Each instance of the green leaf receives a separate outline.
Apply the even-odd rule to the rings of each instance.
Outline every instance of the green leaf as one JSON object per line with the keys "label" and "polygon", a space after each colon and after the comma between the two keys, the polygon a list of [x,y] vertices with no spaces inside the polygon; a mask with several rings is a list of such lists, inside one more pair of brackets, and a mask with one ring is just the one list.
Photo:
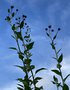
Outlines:
{"label": "green leaf", "polygon": [[10,49],[17,50],[17,48],[13,47],[8,48]]}
{"label": "green leaf", "polygon": [[14,65],[19,68],[25,72],[26,72],[26,71],[25,67],[17,65]]}
{"label": "green leaf", "polygon": [[[27,54],[27,50],[24,50],[24,54]],[[22,46],[26,46],[24,45],[26,44],[22,45]]]}
{"label": "green leaf", "polygon": [[53,57],[52,58],[56,60],[57,60],[57,58]]}
{"label": "green leaf", "polygon": [[18,87],[17,86],[18,90],[23,90],[23,88]]}
{"label": "green leaf", "polygon": [[55,46],[53,42],[51,43],[52,49],[55,49]]}
{"label": "green leaf", "polygon": [[10,9],[8,9],[8,13],[10,13]]}
{"label": "green leaf", "polygon": [[56,83],[58,83],[58,77],[57,79],[54,75],[53,78]]}
{"label": "green leaf", "polygon": [[27,50],[28,50],[32,49],[34,44],[34,42],[29,43],[27,46],[26,44]]}
{"label": "green leaf", "polygon": [[14,11],[12,14],[12,17],[16,16],[15,15]]}
{"label": "green leaf", "polygon": [[43,87],[35,87],[35,90],[43,90]]}
{"label": "green leaf", "polygon": [[46,70],[46,68],[39,68],[41,69],[37,69],[35,72],[36,75],[39,71]]}
{"label": "green leaf", "polygon": [[18,55],[21,60],[23,60],[24,57],[20,51],[18,54]]}
{"label": "green leaf", "polygon": [[37,81],[42,79],[42,77],[36,77],[35,80],[37,80]]}
{"label": "green leaf", "polygon": [[24,87],[25,85],[28,89],[29,86],[28,85],[29,80],[24,78],[25,79],[20,78],[16,79],[21,82],[23,85],[24,83]]}
{"label": "green leaf", "polygon": [[23,85],[19,84],[17,84],[18,86],[23,87]]}
{"label": "green leaf", "polygon": [[22,32],[16,32],[15,30],[15,34],[17,35],[17,38],[23,41],[23,39],[21,33]]}
{"label": "green leaf", "polygon": [[23,28],[24,24],[24,21],[22,21],[20,25],[20,28]]}
{"label": "green leaf", "polygon": [[11,34],[12,38],[14,38],[14,39],[16,38],[12,35]]}
{"label": "green leaf", "polygon": [[64,84],[63,89],[64,90],[69,90],[69,89],[68,85]]}
{"label": "green leaf", "polygon": [[53,40],[55,40],[57,36],[56,34],[53,38]]}
{"label": "green leaf", "polygon": [[66,80],[70,75],[69,73],[64,79],[64,83]]}
{"label": "green leaf", "polygon": [[48,35],[50,34],[46,33],[48,37],[50,36]]}
{"label": "green leaf", "polygon": [[30,59],[25,59],[24,62],[26,64],[30,64],[32,60]]}
{"label": "green leaf", "polygon": [[35,66],[33,65],[30,66],[31,69],[35,69]]}
{"label": "green leaf", "polygon": [[58,54],[61,50],[60,48],[57,53]]}
{"label": "green leaf", "polygon": [[62,53],[58,59],[58,62],[61,63],[63,59],[63,55]]}
{"label": "green leaf", "polygon": [[7,21],[10,21],[11,19],[8,15],[6,18]]}
{"label": "green leaf", "polygon": [[40,88],[40,90],[44,90],[42,85]]}
{"label": "green leaf", "polygon": [[29,79],[25,76],[23,81],[21,82],[23,83],[25,88],[27,88],[24,90],[31,90],[29,86]]}
{"label": "green leaf", "polygon": [[18,78],[17,80],[23,83],[24,80],[22,78]]}
{"label": "green leaf", "polygon": [[39,83],[37,82],[43,78],[40,77],[36,77],[34,80],[35,85],[37,83]]}
{"label": "green leaf", "polygon": [[50,70],[53,72],[58,75],[62,75],[61,74],[58,70]]}
{"label": "green leaf", "polygon": [[23,37],[26,38],[30,38],[30,33],[29,35]]}
{"label": "green leaf", "polygon": [[52,81],[53,84],[56,84],[56,82]]}
{"label": "green leaf", "polygon": [[13,24],[12,29],[13,30],[15,30],[15,24]]}

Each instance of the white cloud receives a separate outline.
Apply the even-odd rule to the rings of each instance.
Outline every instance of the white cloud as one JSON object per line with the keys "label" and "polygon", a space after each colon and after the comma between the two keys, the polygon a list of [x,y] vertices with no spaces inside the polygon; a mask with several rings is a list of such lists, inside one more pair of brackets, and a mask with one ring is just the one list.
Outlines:
{"label": "white cloud", "polygon": [[[55,66],[55,64],[53,67],[49,68],[50,71],[47,70],[48,71],[44,72],[38,76],[42,76],[44,78],[38,83],[38,87],[39,86],[43,85],[44,86],[44,90],[48,89],[46,90],[52,90],[56,89],[56,86],[51,83],[53,82],[50,82],[54,79],[53,78],[54,73],[52,72],[51,71]],[[70,55],[69,57],[65,57],[62,63],[62,72],[64,77],[70,73]],[[70,77],[69,77],[66,82],[66,83],[69,87],[70,89]],[[56,76],[60,79],[58,80],[61,80],[59,76]],[[43,67],[43,66],[42,65],[42,67]],[[55,75],[56,75],[56,74],[55,73]]]}
{"label": "white cloud", "polygon": [[66,56],[68,57],[65,57],[62,63],[62,67],[63,65],[62,69],[64,72],[65,73],[70,73],[70,56]]}
{"label": "white cloud", "polygon": [[[44,90],[48,89],[46,90],[52,90],[56,89],[55,85],[53,85],[51,81],[54,80],[52,78],[54,73],[51,72],[51,68],[52,70],[55,66],[55,63],[54,66],[48,68],[50,69],[45,72],[44,70],[42,74],[42,72],[38,75],[43,77],[43,78],[38,84],[39,86],[43,85],[44,86]],[[70,70],[70,56],[66,56],[65,58],[64,56],[64,59],[62,63],[62,67],[63,65],[62,70],[64,76],[65,76],[70,73],[69,70],[70,72],[69,68]],[[10,85],[3,87],[5,88],[0,88],[0,90],[18,90],[16,88],[16,84],[14,83],[15,84],[10,84]],[[39,36],[37,37],[32,37],[36,40],[40,40],[39,41],[43,40],[44,41],[45,40],[46,42],[45,37],[41,37]],[[67,81],[67,84],[70,85],[69,83],[70,81],[70,77]],[[68,42],[67,46],[69,46],[70,46],[70,43]],[[63,41],[59,42],[62,43],[63,43]],[[42,66],[43,67],[44,67],[44,65]],[[66,46],[65,45],[65,47],[66,47]],[[68,48],[69,48],[70,47],[68,47]],[[58,77],[59,77],[59,76],[58,75]],[[40,66],[40,67],[41,67],[41,66]]]}
{"label": "white cloud", "polygon": [[40,81],[39,80],[38,86],[41,86],[41,84],[44,88],[44,90],[47,90],[45,89],[50,90],[54,90],[55,86],[53,85],[51,81],[52,81],[52,75],[53,75],[51,71],[47,70],[46,73],[44,70],[43,73],[42,73],[38,76],[42,76],[43,79]]}
{"label": "white cloud", "polygon": [[[70,56],[66,56],[68,57],[64,57],[62,64],[62,68],[63,76],[66,77],[69,73],[70,75]],[[69,86],[70,89],[70,76],[69,76],[66,82]]]}

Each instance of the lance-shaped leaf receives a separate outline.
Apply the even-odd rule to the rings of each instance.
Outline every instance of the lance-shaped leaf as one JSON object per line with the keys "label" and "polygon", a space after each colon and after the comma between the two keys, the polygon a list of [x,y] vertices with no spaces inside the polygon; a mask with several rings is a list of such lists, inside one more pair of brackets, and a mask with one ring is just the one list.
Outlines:
{"label": "lance-shaped leaf", "polygon": [[51,43],[52,49],[55,49],[55,46],[53,42]]}
{"label": "lance-shaped leaf", "polygon": [[21,78],[18,78],[17,80],[23,83],[25,81]]}
{"label": "lance-shaped leaf", "polygon": [[56,60],[58,59],[55,57],[51,57]]}
{"label": "lance-shaped leaf", "polygon": [[6,19],[8,22],[12,19],[8,16],[7,15]]}
{"label": "lance-shaped leaf", "polygon": [[53,69],[55,70],[50,70],[53,72],[58,75],[61,75],[60,71]]}
{"label": "lance-shaped leaf", "polygon": [[64,79],[64,83],[66,80],[70,75],[69,73]]}
{"label": "lance-shaped leaf", "polygon": [[57,52],[57,55],[61,50],[60,48]]}
{"label": "lance-shaped leaf", "polygon": [[58,59],[58,62],[61,63],[63,59],[63,55],[62,53]]}
{"label": "lance-shaped leaf", "polygon": [[36,77],[34,80],[35,85],[39,80],[43,79],[40,77]]}
{"label": "lance-shaped leaf", "polygon": [[[27,81],[21,78],[16,79],[21,82],[23,85],[24,83],[24,86],[28,88],[28,84]],[[29,89],[24,89],[27,90]]]}
{"label": "lance-shaped leaf", "polygon": [[19,84],[17,84],[18,86],[23,87],[23,85]]}
{"label": "lance-shaped leaf", "polygon": [[24,38],[28,38],[26,39],[30,38],[30,34],[26,36],[24,36]]}
{"label": "lance-shaped leaf", "polygon": [[12,25],[12,30],[15,30],[15,24]]}
{"label": "lance-shaped leaf", "polygon": [[52,81],[50,81],[54,84],[56,84],[56,82]]}
{"label": "lance-shaped leaf", "polygon": [[15,36],[11,35],[12,37],[12,38],[16,39]]}
{"label": "lance-shaped leaf", "polygon": [[24,57],[21,52],[19,53],[18,54],[19,57],[22,61]]}
{"label": "lance-shaped leaf", "polygon": [[33,65],[30,66],[31,69],[35,69],[35,66]]}
{"label": "lance-shaped leaf", "polygon": [[14,11],[12,14],[12,17],[16,16],[15,15]]}
{"label": "lance-shaped leaf", "polygon": [[20,24],[20,28],[23,28],[24,24],[24,22],[23,20]]}
{"label": "lance-shaped leaf", "polygon": [[55,40],[57,36],[56,34],[53,38],[53,40]]}
{"label": "lance-shaped leaf", "polygon": [[43,90],[43,89],[42,85],[41,87],[35,87],[35,90]]}
{"label": "lance-shaped leaf", "polygon": [[17,35],[17,38],[23,41],[23,39],[21,33],[22,32],[16,32],[15,30],[15,34]]}
{"label": "lance-shaped leaf", "polygon": [[19,68],[25,72],[26,72],[26,68],[24,66],[14,65]]}
{"label": "lance-shaped leaf", "polygon": [[46,68],[39,68],[41,69],[37,69],[35,72],[35,74],[36,74],[41,71],[44,70],[46,70]]}
{"label": "lance-shaped leaf", "polygon": [[32,49],[34,44],[34,42],[29,43],[27,46],[26,44],[27,50],[28,50]]}
{"label": "lance-shaped leaf", "polygon": [[43,78],[41,77],[36,77],[35,80],[41,80]]}
{"label": "lance-shaped leaf", "polygon": [[54,80],[57,84],[58,82],[58,78],[54,76],[53,77]]}
{"label": "lance-shaped leaf", "polygon": [[13,47],[9,47],[9,49],[17,50],[17,48]]}
{"label": "lance-shaped leaf", "polygon": [[23,88],[18,87],[17,86],[18,90],[23,90]]}
{"label": "lance-shaped leaf", "polygon": [[10,9],[8,9],[8,13],[10,13]]}
{"label": "lance-shaped leaf", "polygon": [[46,33],[48,37],[50,37],[49,33]]}

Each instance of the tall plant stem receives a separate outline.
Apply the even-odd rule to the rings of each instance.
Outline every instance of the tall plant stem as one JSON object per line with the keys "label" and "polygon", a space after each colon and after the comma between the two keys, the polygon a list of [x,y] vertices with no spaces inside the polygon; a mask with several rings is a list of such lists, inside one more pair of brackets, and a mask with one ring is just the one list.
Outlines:
{"label": "tall plant stem", "polygon": [[[62,86],[64,86],[64,82],[62,72],[60,67],[59,70],[61,74],[60,76],[62,81]],[[58,62],[58,56],[57,51],[55,46],[54,52],[55,50],[56,59]],[[62,88],[62,90],[63,90],[63,89]]]}
{"label": "tall plant stem", "polygon": [[[34,80],[34,75],[32,69],[30,69],[32,76],[34,87],[35,90],[36,86]],[[25,45],[24,39],[22,35],[21,28],[20,30],[22,38],[23,45],[24,47],[24,51],[27,49]],[[26,58],[29,59],[28,55],[27,54],[26,52]]]}

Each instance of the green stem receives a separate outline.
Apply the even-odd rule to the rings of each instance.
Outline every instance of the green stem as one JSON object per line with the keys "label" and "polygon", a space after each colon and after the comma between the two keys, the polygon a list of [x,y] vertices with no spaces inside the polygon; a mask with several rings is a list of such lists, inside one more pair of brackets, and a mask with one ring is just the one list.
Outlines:
{"label": "green stem", "polygon": [[[59,70],[61,74],[60,77],[61,75],[62,85],[63,86],[64,86],[64,82],[62,72],[60,67]],[[54,48],[56,56],[57,63],[58,61],[58,56],[57,51],[55,46],[55,50]]]}
{"label": "green stem", "polygon": [[[16,38],[16,41],[18,48],[18,52],[21,52],[20,46],[18,41]],[[25,66],[25,65],[23,60],[23,66],[25,67],[25,71],[27,78],[28,79],[28,73]],[[29,82],[27,79],[27,81],[29,87]],[[16,36],[14,32],[15,38],[17,37]]]}
{"label": "green stem", "polygon": [[[22,34],[21,29],[20,29],[22,40],[24,48],[25,51],[27,49],[25,45],[24,38],[23,39]],[[30,69],[31,71],[32,76],[33,80],[34,88],[36,88],[36,86],[34,80],[34,75],[32,69]],[[29,57],[26,52],[26,58],[29,59]]]}
{"label": "green stem", "polygon": [[[61,74],[60,76],[62,81],[62,86],[64,86],[64,82],[62,72],[60,67],[59,70]],[[56,46],[54,50],[55,53],[57,62],[58,62],[58,54],[56,48]],[[55,45],[54,40],[52,38],[50,34],[50,30],[49,32],[49,36],[55,47]],[[57,31],[56,35],[58,33]],[[56,89],[58,90],[58,88]]]}

